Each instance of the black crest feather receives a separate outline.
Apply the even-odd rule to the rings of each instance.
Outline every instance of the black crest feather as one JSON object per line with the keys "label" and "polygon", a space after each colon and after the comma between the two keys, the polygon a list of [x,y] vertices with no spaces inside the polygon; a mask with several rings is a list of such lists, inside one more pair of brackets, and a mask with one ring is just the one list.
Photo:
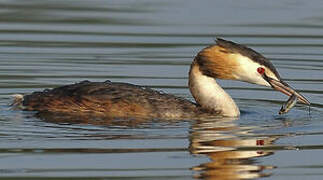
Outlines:
{"label": "black crest feather", "polygon": [[277,77],[279,80],[280,78],[280,76],[278,72],[272,63],[267,59],[259,53],[248,47],[240,44],[235,43],[231,41],[226,40],[219,38],[217,38],[216,41],[217,45],[222,47],[232,53],[238,53],[249,58],[250,59],[260,64],[260,65],[264,65],[264,66],[269,68]]}

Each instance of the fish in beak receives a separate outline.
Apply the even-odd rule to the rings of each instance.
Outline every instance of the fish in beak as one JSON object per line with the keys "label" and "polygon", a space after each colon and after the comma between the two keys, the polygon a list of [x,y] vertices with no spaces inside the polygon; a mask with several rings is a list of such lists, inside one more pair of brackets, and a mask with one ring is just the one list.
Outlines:
{"label": "fish in beak", "polygon": [[274,89],[283,93],[289,96],[295,95],[301,103],[305,104],[310,105],[310,103],[306,98],[291,87],[285,82],[281,80],[279,80],[279,81],[269,77],[268,77],[264,72],[263,77],[273,88]]}
{"label": "fish in beak", "polygon": [[294,94],[292,95],[291,95],[289,99],[284,103],[286,104],[283,104],[279,112],[280,115],[289,112],[289,110],[293,108],[296,104],[298,99],[296,95]]}

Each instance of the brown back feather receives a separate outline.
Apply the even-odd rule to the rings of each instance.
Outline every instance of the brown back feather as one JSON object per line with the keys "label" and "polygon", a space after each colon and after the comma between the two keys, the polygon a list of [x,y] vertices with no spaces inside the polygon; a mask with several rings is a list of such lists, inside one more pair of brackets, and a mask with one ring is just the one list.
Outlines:
{"label": "brown back feather", "polygon": [[189,101],[172,95],[162,93],[148,88],[125,83],[101,82],[95,82],[83,81],[83,82],[70,85],[64,86],[41,92],[35,92],[29,95],[24,96],[23,104],[26,110],[32,110],[40,112],[58,112],[93,113],[105,115],[113,117],[157,117],[166,118],[167,114],[178,114],[178,116],[183,116],[187,113],[192,113],[196,107],[196,105]]}

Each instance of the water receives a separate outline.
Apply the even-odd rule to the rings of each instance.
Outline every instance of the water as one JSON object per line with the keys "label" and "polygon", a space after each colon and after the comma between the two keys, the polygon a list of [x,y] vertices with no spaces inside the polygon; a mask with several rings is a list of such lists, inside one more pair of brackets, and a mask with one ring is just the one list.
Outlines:
{"label": "water", "polygon": [[[0,159],[0,178],[27,179],[46,179],[50,177],[57,179],[83,178],[102,179],[192,179],[196,178],[209,179],[309,179],[321,179],[323,166],[323,125],[322,121],[323,93],[323,4],[319,0],[305,1],[297,1],[287,0],[276,2],[249,0],[245,1],[210,1],[164,0],[148,1],[144,0],[106,1],[93,0],[65,1],[50,1],[46,0],[20,1],[0,1]],[[190,63],[197,52],[207,45],[212,44],[215,37],[220,37],[248,45],[269,58],[278,69],[281,75],[289,84],[297,89],[312,102],[310,117],[307,106],[298,105],[285,116],[277,115],[280,107],[287,97],[268,88],[231,81],[220,81],[221,85],[233,96],[243,113],[239,119],[212,119],[201,121],[158,122],[152,121],[138,123],[123,121],[113,124],[80,124],[48,122],[34,117],[32,112],[25,112],[10,110],[8,105],[11,101],[10,94],[26,93],[76,82],[83,80],[99,81],[112,80],[144,85],[193,100],[187,88],[187,74]]]}

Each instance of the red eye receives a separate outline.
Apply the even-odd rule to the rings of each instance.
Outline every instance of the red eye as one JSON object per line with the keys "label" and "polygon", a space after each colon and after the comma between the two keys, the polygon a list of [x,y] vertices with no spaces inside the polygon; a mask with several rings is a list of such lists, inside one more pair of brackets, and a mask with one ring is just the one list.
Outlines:
{"label": "red eye", "polygon": [[257,67],[257,72],[262,75],[264,74],[265,70],[264,68],[260,67],[258,69]]}

